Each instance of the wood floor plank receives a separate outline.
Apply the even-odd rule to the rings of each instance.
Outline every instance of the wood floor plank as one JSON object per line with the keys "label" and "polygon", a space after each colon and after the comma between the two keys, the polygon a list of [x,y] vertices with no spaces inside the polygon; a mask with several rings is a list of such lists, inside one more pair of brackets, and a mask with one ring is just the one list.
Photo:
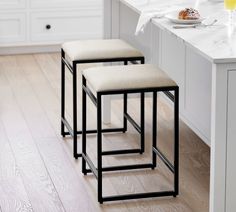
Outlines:
{"label": "wood floor plank", "polygon": [[1,145],[0,152],[0,211],[33,211],[33,209],[29,199],[22,180],[20,174],[21,171],[16,163],[13,153],[10,146],[2,124],[0,120],[0,147]]}
{"label": "wood floor plank", "polygon": [[[0,87],[0,93],[3,100],[1,104],[1,119],[6,130],[6,133],[18,165],[21,171],[21,176],[23,180],[28,195],[33,207],[34,211],[65,211],[55,188],[40,155],[25,121],[25,120],[16,100],[12,90],[11,89],[12,86],[19,91],[23,92],[22,87],[24,84],[24,82],[17,71],[19,70],[15,61],[14,57],[9,56],[5,58],[4,62],[0,61],[3,65],[3,71],[5,76],[5,79],[2,75],[0,86],[1,86],[3,81],[9,81],[8,89],[2,90]],[[27,92],[23,94],[27,96]]]}

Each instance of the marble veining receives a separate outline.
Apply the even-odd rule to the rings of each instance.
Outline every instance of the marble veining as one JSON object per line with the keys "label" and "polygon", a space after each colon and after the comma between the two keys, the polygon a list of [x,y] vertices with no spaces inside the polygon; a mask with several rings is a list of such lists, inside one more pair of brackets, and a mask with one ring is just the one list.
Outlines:
{"label": "marble veining", "polygon": [[236,27],[232,28],[227,25],[228,19],[228,12],[224,8],[223,2],[212,2],[208,0],[153,0],[121,0],[122,3],[124,3],[135,10],[139,13],[152,9],[153,10],[160,8],[175,6],[182,7],[197,7],[197,8],[202,16],[211,19],[217,19],[218,21],[214,26],[208,27],[202,27],[183,29],[174,29],[172,25],[176,25],[165,18],[153,19],[153,23],[157,25],[161,28],[168,31],[176,36],[191,47],[194,48],[201,54],[214,63],[232,63],[236,62]]}

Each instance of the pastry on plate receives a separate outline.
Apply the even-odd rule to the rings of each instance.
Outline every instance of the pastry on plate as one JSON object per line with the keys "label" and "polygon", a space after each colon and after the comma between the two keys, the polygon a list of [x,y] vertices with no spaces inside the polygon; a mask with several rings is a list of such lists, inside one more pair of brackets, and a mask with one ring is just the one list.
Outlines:
{"label": "pastry on plate", "polygon": [[190,8],[186,8],[182,10],[179,12],[178,18],[182,20],[196,20],[200,18],[200,14],[199,13],[196,9]]}

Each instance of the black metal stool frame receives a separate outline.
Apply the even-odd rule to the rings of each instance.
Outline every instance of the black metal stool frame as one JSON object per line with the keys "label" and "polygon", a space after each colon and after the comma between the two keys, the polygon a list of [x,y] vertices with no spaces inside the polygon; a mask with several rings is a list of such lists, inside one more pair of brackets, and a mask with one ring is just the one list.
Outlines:
{"label": "black metal stool frame", "polygon": [[[77,131],[77,69],[77,65],[87,63],[120,62],[124,62],[124,65],[128,65],[128,61],[129,62],[137,63],[138,60],[141,64],[145,63],[145,57],[138,57],[118,58],[104,59],[82,60],[77,60],[72,62],[72,66],[66,59],[65,55],[66,57],[65,51],[61,48],[61,134],[64,138],[67,134],[73,137],[73,153],[75,160],[82,156],[82,154],[77,152],[77,135],[82,134],[82,131]],[[73,79],[72,87],[73,85],[73,127],[71,127],[65,116],[65,70],[66,66],[72,75]],[[104,155],[127,154],[139,153],[142,154],[145,148],[144,143],[144,103],[144,97],[145,96],[141,95],[141,128],[136,128],[139,132],[141,136],[141,147],[138,149],[116,150],[112,151],[108,151],[101,153]],[[126,133],[127,129],[127,120],[133,121],[135,123],[127,113],[127,96],[128,95],[124,94],[124,113],[123,128],[115,128],[103,129],[103,133],[120,132]],[[91,134],[93,133],[97,133],[97,130],[87,130],[87,133]],[[67,128],[68,132],[65,131],[65,127]]]}
{"label": "black metal stool frame", "polygon": [[[119,90],[101,92],[97,92],[97,97],[95,97],[87,86],[85,77],[83,75],[83,90],[82,97],[83,101],[82,112],[83,112],[82,119],[82,171],[84,175],[91,172],[94,174],[98,181],[98,200],[101,204],[106,201],[113,201],[133,199],[147,198],[167,196],[172,196],[176,197],[179,193],[179,90],[178,86],[168,87],[153,88],[141,89]],[[144,96],[148,91],[153,93],[153,119],[152,123],[153,127],[152,132],[152,163],[144,164],[139,164],[119,166],[105,167],[102,166],[102,135],[103,131],[102,126],[102,107],[101,102],[102,96],[107,95],[111,95],[122,94],[126,95],[132,93],[140,93]],[[102,173],[104,172],[124,170],[138,169],[142,169],[147,168],[155,169],[156,165],[156,157],[159,156],[160,158],[168,168],[174,175],[174,189],[169,191],[151,192],[135,194],[130,194],[111,196],[103,197],[102,192]],[[171,163],[160,150],[157,146],[157,92],[164,92],[174,103],[174,164]],[[86,95],[88,95],[94,104],[97,108],[97,169],[92,162],[86,150],[86,138],[87,130],[86,126],[87,122],[87,114]],[[170,95],[170,91],[174,91],[174,95]],[[85,168],[87,163],[90,169]]]}

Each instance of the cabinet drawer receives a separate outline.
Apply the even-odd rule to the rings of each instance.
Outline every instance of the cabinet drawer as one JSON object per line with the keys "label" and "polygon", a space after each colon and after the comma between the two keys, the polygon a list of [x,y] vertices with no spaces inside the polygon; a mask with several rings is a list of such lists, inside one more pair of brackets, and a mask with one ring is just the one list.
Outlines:
{"label": "cabinet drawer", "polygon": [[11,9],[21,9],[26,7],[26,0],[0,0],[0,10]]}
{"label": "cabinet drawer", "polygon": [[66,8],[83,7],[95,7],[99,6],[102,7],[103,3],[103,1],[101,0],[30,0],[30,4],[31,8],[63,8],[68,7]]}
{"label": "cabinet drawer", "polygon": [[26,40],[26,18],[25,14],[21,13],[16,13],[12,14],[8,13],[6,14],[1,14],[0,17],[0,44],[3,44],[13,42],[22,42]]}
{"label": "cabinet drawer", "polygon": [[102,11],[89,11],[83,10],[79,11],[77,10],[72,12],[64,11],[58,12],[60,11],[54,12],[45,12],[35,13],[31,14],[31,41],[51,41],[55,42],[73,39],[80,39],[95,38],[102,37]]}

